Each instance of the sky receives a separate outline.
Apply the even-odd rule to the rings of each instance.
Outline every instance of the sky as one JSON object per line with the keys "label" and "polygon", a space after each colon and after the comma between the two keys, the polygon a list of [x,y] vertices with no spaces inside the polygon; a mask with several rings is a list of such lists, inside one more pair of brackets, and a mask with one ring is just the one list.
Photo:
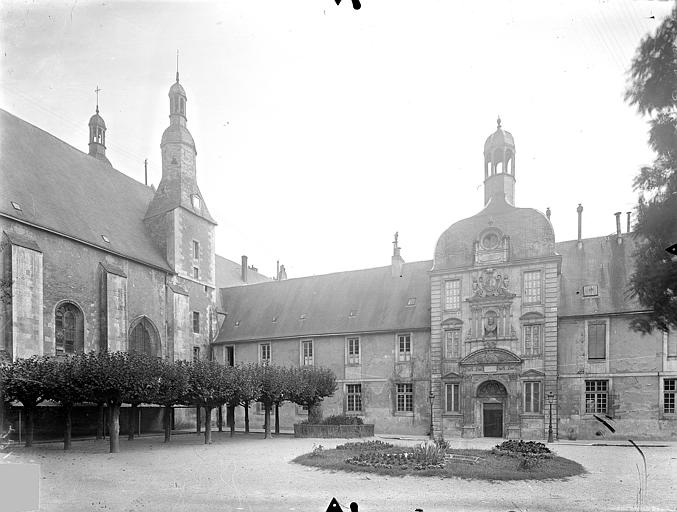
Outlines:
{"label": "sky", "polygon": [[149,183],[158,184],[161,177],[160,138],[169,121],[168,91],[175,78],[177,49],[181,82],[187,93],[188,127],[197,143],[197,179],[206,204],[216,222],[216,253],[238,262],[243,254],[264,274],[274,276],[278,259],[293,277],[389,265],[396,230],[405,261],[431,260],[437,239],[448,226],[483,209],[483,147],[500,114],[503,128],[515,136],[516,207],[550,208],[557,242],[577,238],[577,204],[583,204],[583,237],[603,236],[615,232],[614,212],[632,211],[638,197],[631,184],[639,169],[655,159],[647,144],[648,123],[623,99],[630,65],[639,41],[656,28],[673,7],[673,2],[629,0],[533,1],[363,0],[359,11],[347,0],[337,6],[334,0],[182,2],[81,1],[65,2],[3,0],[0,4],[0,107],[87,152],[89,118],[94,112],[98,85],[100,110],[107,126],[107,156],[116,169],[143,183],[145,158],[149,165]]}

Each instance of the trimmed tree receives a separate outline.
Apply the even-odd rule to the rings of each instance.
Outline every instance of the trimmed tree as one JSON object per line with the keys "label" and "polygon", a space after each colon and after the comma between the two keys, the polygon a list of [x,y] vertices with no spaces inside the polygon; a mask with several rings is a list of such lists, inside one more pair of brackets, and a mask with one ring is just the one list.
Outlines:
{"label": "trimmed tree", "polygon": [[45,379],[49,371],[49,359],[43,356],[33,356],[26,359],[18,359],[6,367],[5,375],[5,394],[8,401],[18,401],[22,403],[26,414],[26,436],[25,447],[31,447],[33,443],[34,429],[34,419],[36,408],[46,397],[47,388],[45,384]]}
{"label": "trimmed tree", "polygon": [[91,394],[91,390],[87,388],[90,384],[86,376],[86,356],[81,354],[52,358],[46,365],[47,370],[44,383],[46,388],[45,393],[45,398],[60,404],[63,412],[64,420],[64,450],[71,450],[72,424],[72,411],[75,404],[87,401]]}
{"label": "trimmed tree", "polygon": [[304,367],[292,369],[290,379],[292,383],[289,387],[289,400],[297,404],[308,408],[308,422],[311,424],[318,424],[322,419],[322,414],[321,403],[325,398],[333,395],[337,389],[336,376],[330,369],[319,367]]}
{"label": "trimmed tree", "polygon": [[138,414],[138,406],[143,403],[157,403],[157,398],[160,374],[161,374],[160,359],[140,352],[131,352],[126,356],[127,364],[127,373],[129,380],[128,385],[123,398],[124,402],[131,405],[128,421],[128,439],[133,441],[134,437],[136,418]]}
{"label": "trimmed tree", "polygon": [[251,364],[235,366],[236,387],[237,393],[237,405],[244,407],[244,419],[245,433],[250,433],[249,408],[250,404],[257,401],[261,393],[261,378],[258,365]]}
{"label": "trimmed tree", "polygon": [[225,367],[214,361],[196,360],[188,364],[188,386],[187,395],[191,403],[203,408],[205,412],[205,444],[211,444],[211,412],[213,408],[218,407],[231,401],[235,393],[235,387],[234,371],[232,367]]}
{"label": "trimmed tree", "polygon": [[257,401],[263,404],[265,412],[265,431],[264,438],[267,439],[271,437],[270,415],[272,406],[288,398],[284,395],[289,392],[289,383],[288,379],[289,373],[284,371],[281,367],[270,365],[258,366],[258,373],[260,377],[261,387],[260,394]]}
{"label": "trimmed tree", "polygon": [[164,407],[164,416],[163,420],[164,434],[164,442],[169,442],[171,437],[171,418],[172,410],[174,405],[184,404],[190,402],[187,396],[189,381],[188,367],[189,363],[181,360],[173,363],[166,361],[160,361],[157,394],[154,402]]}

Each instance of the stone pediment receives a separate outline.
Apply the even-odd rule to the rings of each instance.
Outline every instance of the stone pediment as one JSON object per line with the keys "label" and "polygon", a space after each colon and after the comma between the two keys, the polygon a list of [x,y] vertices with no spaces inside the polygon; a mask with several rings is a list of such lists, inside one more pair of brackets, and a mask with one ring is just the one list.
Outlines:
{"label": "stone pediment", "polygon": [[506,349],[492,348],[494,349],[482,349],[472,353],[465,357],[459,364],[463,365],[506,364],[520,364],[522,361],[517,355]]}
{"label": "stone pediment", "polygon": [[521,377],[530,378],[544,378],[545,374],[541,371],[540,371],[533,369],[529,369],[521,374]]}
{"label": "stone pediment", "polygon": [[460,379],[463,377],[457,373],[453,372],[448,372],[442,376],[442,380],[449,380],[456,379]]}

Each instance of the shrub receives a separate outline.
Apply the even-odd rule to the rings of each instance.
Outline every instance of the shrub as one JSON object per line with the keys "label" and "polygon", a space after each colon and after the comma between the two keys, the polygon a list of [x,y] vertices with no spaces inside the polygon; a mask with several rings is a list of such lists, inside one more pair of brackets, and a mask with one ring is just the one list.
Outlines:
{"label": "shrub", "polygon": [[371,451],[375,451],[393,448],[395,445],[378,440],[374,441],[356,442],[349,442],[341,445],[337,445],[336,448],[338,450],[348,450]]}
{"label": "shrub", "polygon": [[318,445],[313,444],[313,449],[310,455],[310,456],[315,458],[320,457],[325,457],[325,453],[323,445],[320,444]]}
{"label": "shrub", "polygon": [[447,451],[450,447],[450,443],[441,437],[434,440],[435,445],[442,450]]}
{"label": "shrub", "polygon": [[513,454],[530,454],[539,455],[552,453],[550,449],[549,449],[542,443],[532,441],[514,440],[507,440],[498,445],[495,446],[494,451],[503,452],[507,452]]}
{"label": "shrub", "polygon": [[[356,416],[342,415],[333,415],[322,419],[318,424],[321,425],[364,425],[362,418]],[[309,424],[308,420],[305,420],[300,423]]]}

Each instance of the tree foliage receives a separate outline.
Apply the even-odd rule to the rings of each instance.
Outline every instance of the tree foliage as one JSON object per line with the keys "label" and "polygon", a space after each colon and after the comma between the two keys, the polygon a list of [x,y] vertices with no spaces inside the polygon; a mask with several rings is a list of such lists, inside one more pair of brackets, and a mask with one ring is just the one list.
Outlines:
{"label": "tree foliage", "polygon": [[299,405],[308,406],[309,417],[308,421],[311,423],[318,423],[322,418],[321,410],[319,406],[323,399],[334,394],[337,388],[336,378],[334,373],[328,369],[320,367],[303,367],[301,368],[290,369],[291,382],[289,388],[289,400]]}
{"label": "tree foliage", "polygon": [[638,318],[632,322],[633,328],[641,332],[650,332],[656,328],[662,330],[677,329],[677,260],[664,250],[677,242],[677,6],[654,33],[643,39],[632,62],[626,94],[626,100],[638,109],[639,113],[650,116],[649,144],[657,156],[652,166],[642,168],[634,180],[634,188],[640,192],[635,229],[637,244],[635,269],[630,279],[630,293],[637,298],[642,305],[652,311],[646,317]]}

